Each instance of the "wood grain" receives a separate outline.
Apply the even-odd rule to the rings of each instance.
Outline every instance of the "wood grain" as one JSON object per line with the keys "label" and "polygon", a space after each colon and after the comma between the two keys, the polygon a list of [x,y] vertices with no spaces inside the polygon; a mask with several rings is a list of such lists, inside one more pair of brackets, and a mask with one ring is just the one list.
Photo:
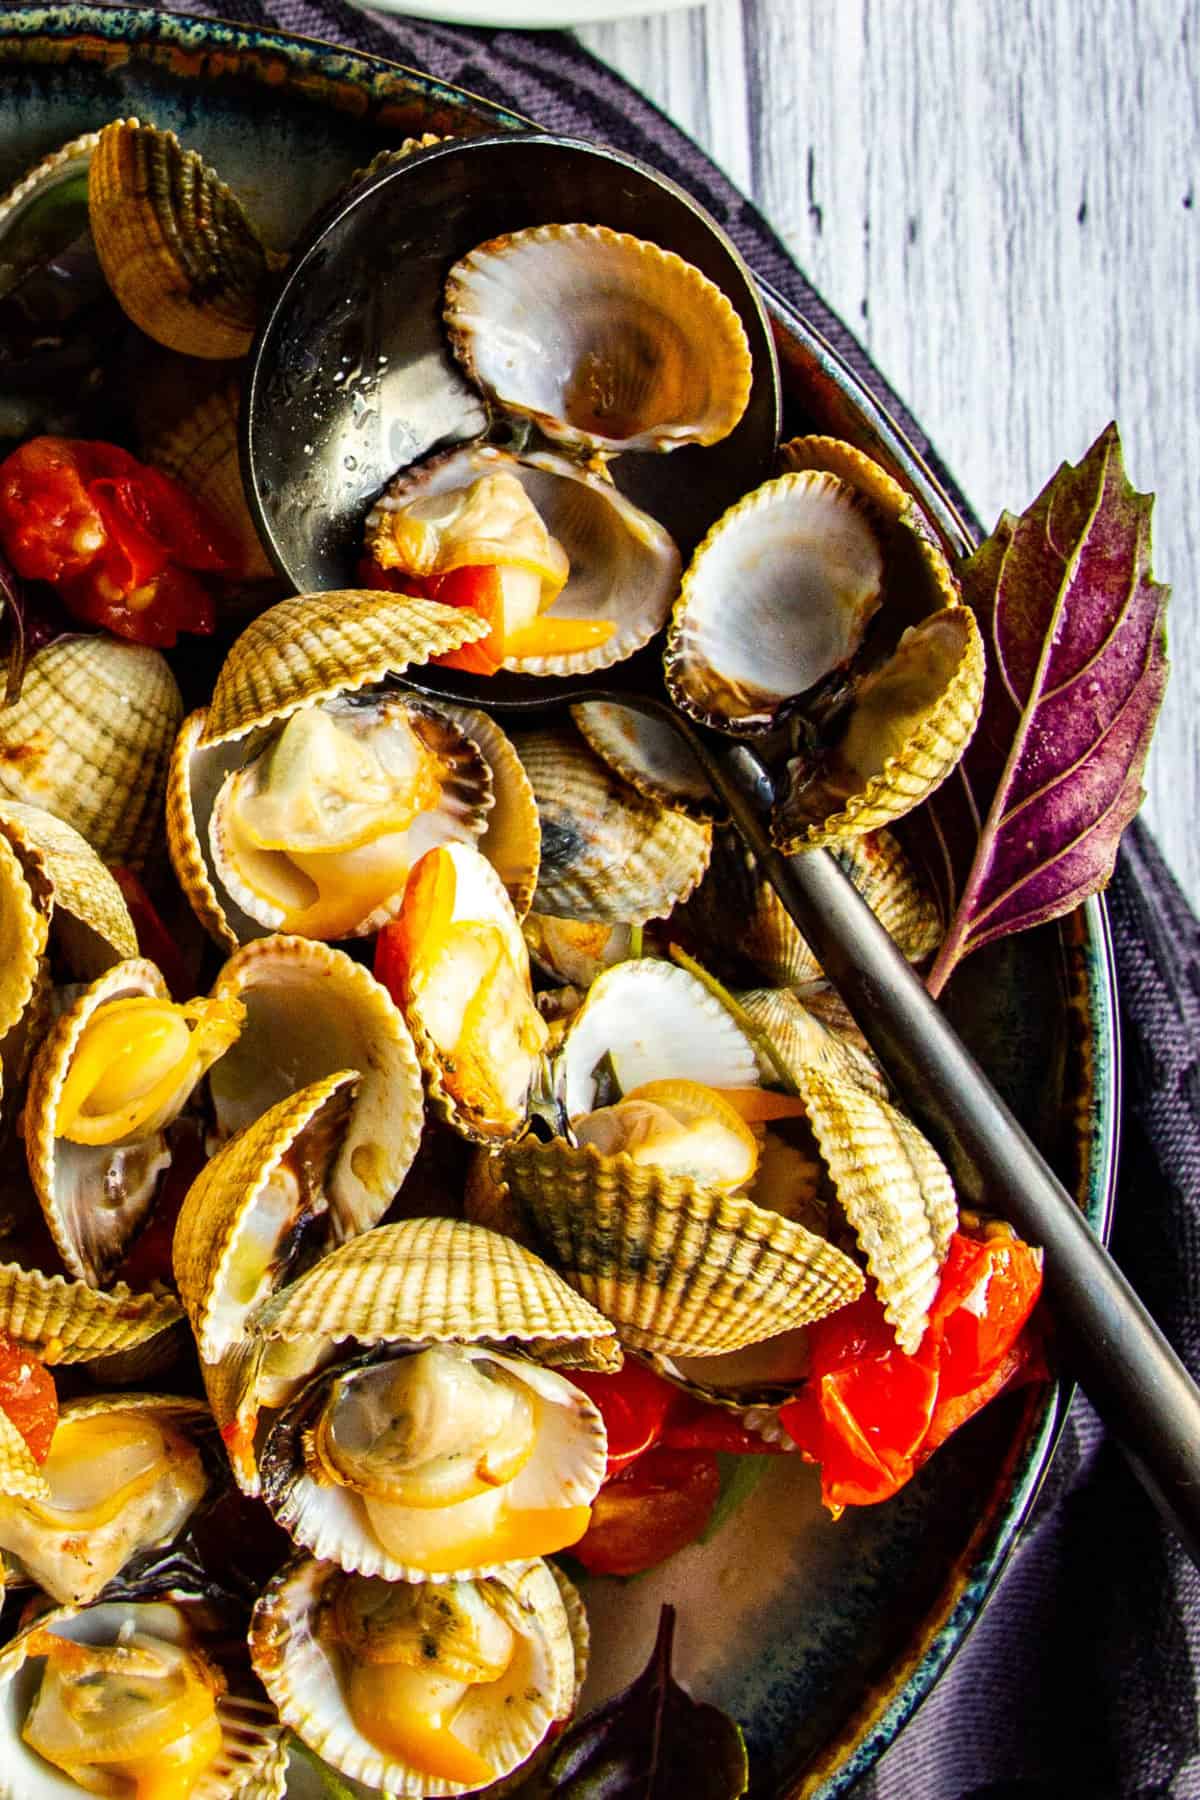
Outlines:
{"label": "wood grain", "polygon": [[1063,459],[1077,461],[1110,417],[1119,420],[1131,480],[1156,494],[1156,574],[1174,584],[1171,624],[1172,680],[1148,771],[1146,815],[1194,905],[1200,903],[1200,622],[1196,601],[1200,561],[1196,471],[1200,464],[1200,0],[906,0],[714,0],[663,18],[581,29],[578,36],[686,129],[760,206],[811,279],[846,320],[923,423],[986,523],[1003,507],[1023,508]]}

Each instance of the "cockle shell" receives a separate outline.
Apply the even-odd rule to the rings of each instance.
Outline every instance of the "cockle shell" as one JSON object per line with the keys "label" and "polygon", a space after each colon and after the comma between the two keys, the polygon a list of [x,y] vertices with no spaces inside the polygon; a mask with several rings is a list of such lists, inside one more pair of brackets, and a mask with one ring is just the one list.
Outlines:
{"label": "cockle shell", "polygon": [[[330,1164],[341,1145],[359,1079],[355,1073],[341,1070],[281,1101],[235,1136],[205,1165],[187,1193],[177,1221],[173,1244],[173,1266],[180,1296],[191,1322],[202,1363],[215,1364],[239,1342],[254,1311],[285,1280],[289,1254],[296,1249],[302,1228],[310,1228],[332,1209],[324,1191]],[[338,1241],[358,1229],[353,1219],[341,1221],[340,1230],[325,1218]]]}
{"label": "cockle shell", "polygon": [[89,214],[95,247],[108,283],[126,313],[149,337],[183,354],[211,358],[239,357],[248,351],[258,317],[260,300],[267,278],[286,261],[266,249],[237,198],[193,150],[183,150],[174,134],[129,118],[105,126],[92,158],[89,175]]}
{"label": "cockle shell", "polygon": [[[80,1791],[78,1786],[24,1743],[21,1730],[38,1685],[36,1634],[47,1631],[83,1644],[114,1646],[123,1627],[174,1644],[189,1646],[197,1641],[183,1604],[150,1600],[101,1602],[86,1607],[60,1606],[39,1614],[0,1651],[0,1736],[5,1748],[0,1763],[0,1800],[69,1800]],[[231,1690],[218,1697],[215,1708],[223,1739],[217,1760],[193,1788],[193,1800],[282,1800],[287,1783],[287,1752],[273,1713],[262,1701]]]}
{"label": "cockle shell", "polygon": [[[47,1469],[55,1480],[38,1471],[42,1492],[23,1492],[0,1470],[0,1541],[16,1578],[32,1579],[57,1601],[77,1605],[89,1602],[138,1554],[170,1543],[205,1497],[211,1479],[200,1450],[213,1436],[212,1418],[203,1402],[176,1395],[128,1393],[75,1399],[62,1404]],[[93,1507],[87,1507],[80,1491],[80,1470],[95,1454],[106,1428],[124,1422],[158,1440],[162,1455],[152,1483],[147,1484],[143,1466],[123,1481],[126,1494],[119,1509],[97,1520],[86,1515],[115,1496],[93,1487]],[[65,1452],[75,1426],[90,1423],[95,1429]],[[56,1501],[64,1475],[73,1497],[69,1502]],[[33,1507],[11,1506],[5,1500],[32,1500]],[[111,1480],[114,1470],[108,1465],[101,1480]]]}
{"label": "cockle shell", "polygon": [[[32,1002],[42,968],[49,924],[48,911],[39,906],[26,878],[22,862],[6,835],[0,832],[0,1040],[6,1041]],[[9,1062],[6,1056],[5,1075],[11,1075]]]}
{"label": "cockle shell", "polygon": [[[445,286],[444,317],[452,348],[470,378],[506,410],[532,417],[547,436],[596,451],[667,450],[685,442],[714,443],[730,433],[744,412],[750,391],[751,359],[744,330],[730,302],[717,286],[672,252],[603,226],[549,223],[482,243],[452,267]],[[534,344],[555,345],[554,356],[529,354]]]}
{"label": "cockle shell", "polygon": [[0,801],[0,830],[17,853],[37,905],[48,915],[53,938],[77,979],[90,980],[121,960],[138,956],[137,938],[129,911],[119,886],[86,840],[73,827],[42,808],[11,800]]}
{"label": "cockle shell", "polygon": [[680,909],[677,920],[696,943],[695,954],[721,978],[732,982],[765,981],[783,986],[800,985],[820,978],[820,964],[739,834],[728,826],[715,826],[710,862],[704,877]]}
{"label": "cockle shell", "polygon": [[37,652],[26,665],[20,698],[0,713],[0,794],[45,809],[73,826],[105,862],[141,866],[159,835],[168,756],[183,710],[178,684],[160,652],[106,636],[62,637]]}
{"label": "cockle shell", "polygon": [[0,1331],[33,1350],[49,1365],[86,1363],[106,1354],[134,1349],[173,1327],[183,1318],[182,1308],[172,1294],[134,1292],[121,1282],[102,1292],[80,1282],[7,1263],[0,1265]]}
{"label": "cockle shell", "polygon": [[921,883],[912,864],[894,833],[881,828],[838,845],[832,853],[903,955],[912,963],[918,963],[938,949],[942,933],[937,906]]}
{"label": "cockle shell", "polygon": [[235,641],[217,678],[200,742],[207,746],[242,738],[255,728],[282,721],[304,706],[363,688],[486,635],[489,627],[477,613],[407,596],[368,590],[347,590],[283,600],[257,617]]}
{"label": "cockle shell", "polygon": [[[330,1616],[334,1593],[348,1578],[337,1569],[304,1556],[291,1561],[273,1579],[256,1604],[250,1631],[251,1659],[283,1721],[327,1763],[357,1783],[393,1796],[451,1795],[469,1791],[462,1781],[421,1773],[395,1751],[381,1750],[357,1725],[344,1689],[345,1654],[320,1622]],[[467,1585],[492,1606],[517,1637],[513,1660],[500,1678],[471,1687],[454,1720],[454,1736],[484,1758],[497,1780],[524,1764],[553,1724],[570,1715],[577,1690],[575,1648],[564,1596],[551,1566],[540,1559]]]}
{"label": "cockle shell", "polygon": [[361,1343],[515,1343],[545,1362],[605,1370],[620,1366],[620,1353],[611,1324],[529,1251],[479,1226],[453,1219],[421,1218],[383,1226],[346,1242],[269,1302],[255,1321],[255,1335],[265,1340],[354,1339]]}
{"label": "cockle shell", "polygon": [[453,548],[453,563],[413,569],[406,560],[396,565],[395,516],[416,502],[466,491],[484,477],[501,475],[518,482],[544,528],[565,555],[570,569],[565,583],[540,615],[555,620],[587,620],[610,623],[614,629],[604,641],[589,647],[520,657],[505,655],[503,667],[531,675],[583,675],[614,665],[645,645],[664,624],[679,583],[682,559],[667,529],[631,501],[604,474],[542,450],[517,455],[486,444],[471,444],[448,451],[401,471],[367,516],[367,548],[396,575],[442,573],[454,565],[503,565],[511,528],[481,540],[449,539],[440,549]]}
{"label": "cockle shell", "polygon": [[830,846],[893,823],[928,798],[955,767],[975,730],[982,702],[986,666],[982,638],[972,611],[956,604],[907,629],[894,654],[859,683],[841,735],[826,764],[816,771],[801,758],[788,764],[786,789],[778,800],[772,821],[772,836],[784,851]]}
{"label": "cockle shell", "polygon": [[701,766],[679,734],[670,725],[641,711],[611,702],[589,701],[571,707],[571,719],[592,750],[635,790],[662,805],[680,810],[700,820],[719,816],[722,808]]}
{"label": "cockle shell", "polygon": [[530,909],[538,881],[541,851],[541,832],[535,795],[512,740],[492,718],[477,709],[443,701],[428,700],[423,704],[448,716],[478,749],[491,770],[493,802],[483,835],[475,846],[494,867],[508,893],[517,918],[522,921]]}
{"label": "cockle shell", "polygon": [[[49,1498],[49,1486],[24,1437],[6,1413],[0,1413],[0,1497],[5,1496],[18,1500],[44,1501]],[[5,1562],[5,1577],[9,1575],[9,1563]]]}
{"label": "cockle shell", "polygon": [[267,934],[267,928],[241,910],[219,885],[208,835],[214,802],[226,775],[244,759],[244,745],[240,739],[208,747],[201,743],[208,715],[204,708],[190,714],[179,730],[170,759],[166,796],[166,830],[169,855],[177,879],[198,919],[212,938],[227,952],[235,952],[240,945]]}
{"label": "cockle shell", "polygon": [[[59,1130],[59,1114],[69,1070],[87,1028],[99,1010],[114,1000],[141,997],[170,1001],[166,983],[154,964],[134,957],[116,965],[90,985],[56,1021],[35,1056],[30,1075],[22,1126],[30,1175],[47,1224],[64,1265],[75,1276],[101,1287],[121,1261],[153,1203],[159,1174],[171,1161],[162,1124],[114,1143],[88,1144],[69,1141]],[[178,1107],[185,1105],[190,1089],[179,1097]]]}
{"label": "cockle shell", "polygon": [[770,1041],[775,1057],[759,1058],[763,1079],[767,1082],[779,1080],[778,1061],[794,1084],[800,1081],[803,1069],[815,1068],[835,1078],[864,1088],[884,1099],[888,1091],[886,1079],[875,1058],[855,1041],[842,1036],[809,1009],[805,999],[790,989],[761,988],[739,993],[736,998],[750,1020]]}
{"label": "cockle shell", "polygon": [[537,800],[542,830],[542,860],[535,905],[540,913],[595,922],[641,923],[667,914],[694,889],[708,864],[712,827],[643,797],[620,780],[569,726],[522,733],[515,743]]}
{"label": "cockle shell", "polygon": [[796,1071],[796,1080],[824,1161],[829,1169],[840,1202],[856,1234],[885,1313],[901,1349],[911,1354],[919,1347],[937,1286],[939,1271],[958,1217],[952,1180],[933,1147],[902,1113],[867,1089],[808,1065]]}
{"label": "cockle shell", "polygon": [[232,1136],[287,1096],[338,1071],[355,1070],[362,1077],[345,1138],[327,1182],[335,1236],[370,1227],[383,1215],[410,1167],[420,1140],[424,1114],[421,1073],[408,1027],[385,989],[343,952],[316,941],[287,936],[263,938],[242,948],[221,970],[212,995],[237,997],[246,1005],[247,1017],[242,1036],[210,1074],[210,1088],[219,1135]]}
{"label": "cockle shell", "polygon": [[617,1326],[623,1340],[635,1348],[663,1354],[711,1354],[736,1349],[824,1316],[862,1292],[862,1275],[846,1255],[800,1225],[751,1202],[635,1162],[628,1155],[605,1156],[589,1144],[575,1147],[560,1139],[544,1145],[528,1139],[503,1153],[503,1176],[560,1273]]}

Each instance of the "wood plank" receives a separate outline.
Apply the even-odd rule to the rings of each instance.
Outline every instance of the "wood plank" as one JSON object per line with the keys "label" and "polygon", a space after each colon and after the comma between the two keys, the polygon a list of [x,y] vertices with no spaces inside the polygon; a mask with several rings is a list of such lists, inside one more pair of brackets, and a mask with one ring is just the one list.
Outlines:
{"label": "wood plank", "polygon": [[1194,0],[1099,0],[1084,10],[1069,0],[825,0],[712,0],[661,19],[580,30],[579,37],[661,105],[752,195],[829,302],[840,311],[923,422],[988,525],[1002,506],[1022,508],[1065,457],[1076,461],[1111,416],[1120,422],[1131,480],[1158,495],[1156,572],[1176,585],[1171,631],[1173,676],[1148,774],[1147,817],[1194,903],[1200,895],[1200,614],[1194,602],[1200,559],[1194,471],[1200,464],[1200,47],[1200,10]]}

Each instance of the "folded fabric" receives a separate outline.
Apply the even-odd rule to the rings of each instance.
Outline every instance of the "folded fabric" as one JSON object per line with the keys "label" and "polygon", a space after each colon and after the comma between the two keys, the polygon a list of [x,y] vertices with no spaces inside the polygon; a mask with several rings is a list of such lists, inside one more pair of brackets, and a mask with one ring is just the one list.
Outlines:
{"label": "folded fabric", "polygon": [[[1040,1500],[996,1592],[948,1672],[876,1768],[854,1791],[857,1800],[1002,1800],[1010,1797],[1191,1800],[1200,1794],[1200,1575],[1165,1531],[1086,1401],[1077,1396]],[[1130,1278],[1197,1378],[1200,1374],[1200,1103],[1200,928],[1147,833],[1137,825],[1127,835],[1110,895],[1125,1052],[1124,1137],[1114,1250]],[[811,320],[894,417],[970,516],[926,436],[844,326],[806,280],[758,212],[693,144],[654,107],[562,33],[465,29],[361,12],[336,0],[231,1],[230,5],[190,4],[188,10],[270,26],[361,49],[413,66],[526,114],[552,131],[605,141],[648,161],[690,191],[722,224],[754,270]]]}

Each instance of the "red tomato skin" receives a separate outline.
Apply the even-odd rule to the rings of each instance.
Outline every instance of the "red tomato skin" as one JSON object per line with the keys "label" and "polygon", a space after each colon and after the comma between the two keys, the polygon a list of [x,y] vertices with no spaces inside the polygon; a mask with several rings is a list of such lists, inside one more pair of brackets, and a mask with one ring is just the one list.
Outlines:
{"label": "red tomato skin", "polygon": [[569,1553],[595,1574],[630,1575],[654,1567],[701,1536],[711,1518],[721,1485],[716,1454],[655,1448],[639,1458],[634,1465],[599,1490],[588,1530]]}
{"label": "red tomato skin", "polygon": [[377,937],[373,962],[373,974],[399,1007],[403,1004],[406,996],[408,964],[404,930],[394,921],[390,921],[382,927]]}
{"label": "red tomato skin", "polygon": [[58,1417],[57,1393],[52,1375],[38,1357],[27,1347],[0,1332],[0,1407],[24,1438],[36,1462],[42,1465],[48,1456]]}
{"label": "red tomato skin", "polygon": [[608,1441],[607,1481],[629,1467],[658,1442],[678,1392],[673,1386],[645,1365],[628,1356],[621,1369],[611,1375],[575,1370],[569,1377],[600,1409],[605,1424]]}

